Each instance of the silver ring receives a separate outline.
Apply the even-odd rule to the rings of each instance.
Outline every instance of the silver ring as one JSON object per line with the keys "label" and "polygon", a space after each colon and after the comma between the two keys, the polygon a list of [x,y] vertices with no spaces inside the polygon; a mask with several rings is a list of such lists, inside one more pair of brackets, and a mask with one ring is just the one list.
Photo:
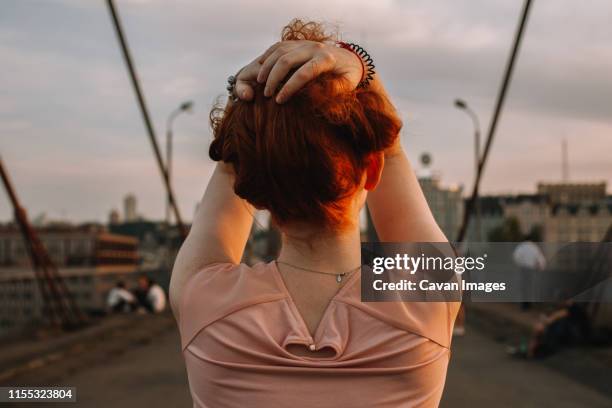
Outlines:
{"label": "silver ring", "polygon": [[238,100],[239,99],[235,94],[235,87],[237,80],[237,79],[235,75],[230,75],[227,79],[228,84],[226,88],[228,92],[229,98],[234,102]]}

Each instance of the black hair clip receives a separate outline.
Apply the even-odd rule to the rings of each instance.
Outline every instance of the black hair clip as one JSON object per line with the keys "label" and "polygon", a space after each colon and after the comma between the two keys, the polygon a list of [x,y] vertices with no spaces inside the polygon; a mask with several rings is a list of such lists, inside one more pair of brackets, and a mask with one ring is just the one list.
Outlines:
{"label": "black hair clip", "polygon": [[370,81],[372,81],[374,77],[375,73],[375,66],[372,58],[366,50],[362,47],[354,43],[338,42],[338,45],[341,47],[349,50],[355,54],[361,59],[362,63],[363,71],[362,78],[357,88],[363,88],[369,85]]}

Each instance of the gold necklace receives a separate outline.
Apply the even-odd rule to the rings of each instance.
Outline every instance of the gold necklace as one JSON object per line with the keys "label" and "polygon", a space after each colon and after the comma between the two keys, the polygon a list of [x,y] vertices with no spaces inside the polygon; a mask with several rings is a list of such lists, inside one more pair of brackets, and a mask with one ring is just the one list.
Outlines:
{"label": "gold necklace", "polygon": [[275,262],[278,264],[282,264],[290,267],[308,272],[323,274],[328,275],[335,275],[337,283],[341,283],[343,278],[347,275],[349,275],[355,271],[361,268],[361,265],[357,267],[350,270],[350,271],[338,274],[339,273],[321,271],[302,267],[290,264],[286,262],[277,260]]}

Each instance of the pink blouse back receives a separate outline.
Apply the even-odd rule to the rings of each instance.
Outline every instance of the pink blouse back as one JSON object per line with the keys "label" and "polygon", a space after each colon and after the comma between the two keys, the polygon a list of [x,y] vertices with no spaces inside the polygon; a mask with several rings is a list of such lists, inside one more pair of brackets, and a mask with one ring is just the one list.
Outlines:
{"label": "pink blouse back", "polygon": [[[449,360],[452,329],[459,303],[429,302],[393,302],[361,303],[360,298],[360,274],[355,272],[330,302],[315,333],[311,336],[284,283],[275,263],[253,265],[215,264],[207,267],[191,278],[182,297],[179,326],[182,345],[194,407],[248,407],[252,408],[275,407],[381,407],[436,407],[440,401]],[[325,357],[291,354],[296,346],[326,351]]]}

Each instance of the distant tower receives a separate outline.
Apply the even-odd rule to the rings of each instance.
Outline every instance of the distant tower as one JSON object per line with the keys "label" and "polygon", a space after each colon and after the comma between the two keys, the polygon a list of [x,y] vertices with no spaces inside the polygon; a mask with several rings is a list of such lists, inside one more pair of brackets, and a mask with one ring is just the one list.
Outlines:
{"label": "distant tower", "polygon": [[115,210],[117,209],[112,209],[109,214],[109,221],[108,219],[109,225],[116,225],[120,223],[120,216],[119,211]]}
{"label": "distant tower", "polygon": [[567,140],[564,138],[562,141],[562,181],[565,183],[569,182],[569,168],[568,157]]}
{"label": "distant tower", "polygon": [[420,159],[421,163],[424,167],[428,167],[431,163],[432,162],[432,158],[430,154],[426,152],[425,152],[421,154]]}
{"label": "distant tower", "polygon": [[433,159],[431,154],[427,152],[425,152],[420,155],[420,162],[422,166],[422,167],[418,172],[418,178],[428,179],[432,178],[433,174],[431,167],[431,166]]}
{"label": "distant tower", "polygon": [[132,194],[128,194],[124,199],[124,220],[127,222],[132,222],[138,220],[137,209],[137,201],[136,197]]}

